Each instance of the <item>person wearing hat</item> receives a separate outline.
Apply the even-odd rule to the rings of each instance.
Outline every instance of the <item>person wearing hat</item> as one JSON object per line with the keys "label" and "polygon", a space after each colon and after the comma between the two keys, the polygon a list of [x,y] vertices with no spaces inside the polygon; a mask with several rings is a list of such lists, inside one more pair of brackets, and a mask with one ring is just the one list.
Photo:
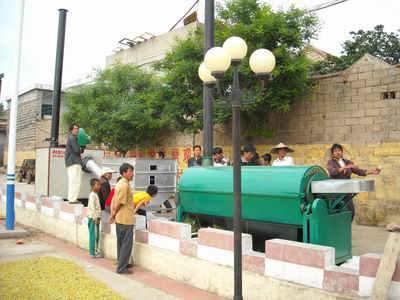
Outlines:
{"label": "person wearing hat", "polygon": [[101,171],[100,185],[101,185],[100,191],[98,192],[98,196],[100,201],[101,209],[105,211],[105,204],[106,200],[109,196],[111,189],[109,182],[110,181],[112,177],[112,173],[116,173],[117,172],[108,167],[104,167]]}
{"label": "person wearing hat", "polygon": [[277,154],[278,158],[273,161],[272,166],[293,166],[294,162],[292,157],[286,155],[287,153],[291,153],[295,151],[282,143],[279,143],[278,145],[274,147],[271,151],[272,154]]}

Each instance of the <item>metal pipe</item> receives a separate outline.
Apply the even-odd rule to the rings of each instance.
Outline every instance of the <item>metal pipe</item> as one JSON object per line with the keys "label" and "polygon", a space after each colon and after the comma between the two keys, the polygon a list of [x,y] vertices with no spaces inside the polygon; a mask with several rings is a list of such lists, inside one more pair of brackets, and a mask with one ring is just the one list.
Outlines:
{"label": "metal pipe", "polygon": [[233,158],[234,162],[233,171],[234,205],[234,216],[233,220],[234,240],[234,299],[239,300],[243,299],[242,294],[242,240],[241,217],[241,147],[240,143],[241,139],[240,136],[241,132],[240,117],[241,102],[242,92],[240,88],[238,76],[238,66],[234,66],[234,75],[231,94],[232,116],[232,128],[233,150]]}
{"label": "metal pipe", "polygon": [[[213,133],[213,107],[212,88],[208,87],[207,85],[203,84],[203,166],[212,165]],[[214,46],[214,0],[205,0],[205,19],[204,42],[204,54],[211,48]]]}
{"label": "metal pipe", "polygon": [[18,0],[16,4],[18,15],[16,16],[18,21],[16,30],[17,36],[15,47],[13,68],[14,66],[13,75],[13,87],[10,108],[10,118],[9,133],[8,150],[7,173],[7,190],[6,213],[6,230],[14,230],[15,214],[14,206],[15,188],[15,173],[16,151],[17,120],[18,99],[20,64],[21,52],[24,10],[24,0]]}
{"label": "metal pipe", "polygon": [[66,15],[68,11],[65,9],[59,9],[59,15],[58,34],[57,41],[56,58],[55,65],[54,88],[53,96],[52,113],[52,117],[51,136],[50,147],[58,147],[59,129],[60,107],[60,103],[62,80],[63,59],[64,53],[65,32],[66,22]]}

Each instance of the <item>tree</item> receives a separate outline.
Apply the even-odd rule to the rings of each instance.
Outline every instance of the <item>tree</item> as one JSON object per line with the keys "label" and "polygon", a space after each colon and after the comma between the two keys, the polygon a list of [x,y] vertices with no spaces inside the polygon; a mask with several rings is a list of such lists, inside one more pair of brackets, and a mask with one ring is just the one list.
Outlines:
{"label": "tree", "polygon": [[[263,125],[270,110],[285,111],[290,110],[290,104],[296,99],[307,94],[313,85],[308,75],[309,62],[302,51],[311,38],[315,37],[318,27],[317,19],[312,15],[293,7],[286,11],[281,10],[274,12],[267,4],[260,4],[258,0],[227,0],[223,6],[217,6],[217,12],[215,34],[215,46],[221,46],[224,40],[231,36],[240,36],[247,42],[249,55],[257,48],[266,48],[272,50],[277,60],[272,81],[268,83],[266,88],[257,98],[252,94],[247,93],[248,97],[253,98],[254,102],[243,107],[243,117],[252,128]],[[186,39],[178,40],[175,47],[167,54],[165,59],[156,65],[156,69],[164,74],[164,84],[163,93],[171,105],[166,113],[174,120],[174,126],[181,131],[188,130],[196,133],[202,126],[202,83],[198,77],[197,70],[204,56],[203,51],[203,33],[199,29]],[[240,80],[245,91],[254,88],[257,93],[260,87],[249,67],[248,55],[243,61],[240,67]],[[231,118],[230,110],[225,103],[216,100],[215,107],[215,123],[228,123]],[[229,70],[221,82],[228,90],[232,74]]]}
{"label": "tree", "polygon": [[77,122],[91,137],[93,142],[98,145],[103,145],[112,150],[119,149],[124,153],[136,146],[144,146],[151,142],[166,125],[162,114],[163,108],[158,106],[154,99],[160,88],[160,85],[152,73],[141,69],[133,65],[118,63],[105,70],[97,70],[92,83],[74,88],[68,91],[65,96],[68,110],[63,115],[63,121],[65,125]]}
{"label": "tree", "polygon": [[6,116],[6,113],[4,108],[4,104],[2,103],[0,103],[0,118],[2,118]]}
{"label": "tree", "polygon": [[351,36],[351,39],[344,42],[343,45],[342,55],[338,58],[331,58],[326,61],[318,62],[313,68],[313,72],[317,74],[327,74],[343,70],[349,67],[358,60],[365,54],[368,53],[385,61],[390,64],[396,64],[400,63],[400,38],[399,34],[393,32],[389,33],[385,32],[383,25],[377,25],[374,29],[366,31],[362,30],[354,31],[350,32]]}

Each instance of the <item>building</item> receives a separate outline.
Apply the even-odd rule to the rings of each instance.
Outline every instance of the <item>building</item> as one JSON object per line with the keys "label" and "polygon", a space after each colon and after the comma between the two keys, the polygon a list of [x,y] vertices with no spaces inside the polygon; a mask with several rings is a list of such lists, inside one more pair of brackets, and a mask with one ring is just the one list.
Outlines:
{"label": "building", "polygon": [[144,34],[131,40],[126,38],[121,40],[120,43],[130,47],[129,48],[123,49],[107,57],[106,58],[106,68],[118,61],[125,64],[131,63],[143,68],[150,68],[152,64],[163,59],[167,53],[175,43],[177,38],[186,38],[189,34],[197,29],[200,25],[197,21],[188,24],[184,26],[168,32],[159,36],[155,36],[151,34],[147,33]]}
{"label": "building", "polygon": [[[35,149],[41,147],[48,147],[51,130],[52,105],[53,91],[53,86],[41,84],[37,84],[19,92],[19,99],[17,117],[16,165],[21,165],[23,159],[35,158]],[[65,111],[65,106],[61,102],[60,114]],[[11,97],[6,97],[7,106],[9,107],[11,101]],[[8,127],[9,125],[9,108],[6,112]],[[5,147],[4,152],[5,160],[7,156],[7,147]],[[65,142],[61,136],[60,143]]]}

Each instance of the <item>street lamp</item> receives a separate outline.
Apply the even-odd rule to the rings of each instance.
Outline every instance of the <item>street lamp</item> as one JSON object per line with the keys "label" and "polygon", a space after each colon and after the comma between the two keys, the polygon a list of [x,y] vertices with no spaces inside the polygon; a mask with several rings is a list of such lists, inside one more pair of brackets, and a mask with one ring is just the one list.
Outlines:
{"label": "street lamp", "polygon": [[[200,78],[206,85],[211,86],[218,85],[218,81],[229,68],[232,63],[233,67],[233,81],[229,98],[232,108],[232,129],[233,151],[233,160],[234,164],[233,169],[234,207],[233,225],[234,233],[234,299],[242,299],[242,259],[241,214],[241,182],[240,127],[240,110],[243,99],[243,93],[239,84],[238,71],[238,67],[241,61],[247,55],[247,46],[245,41],[239,37],[230,37],[224,42],[223,47],[214,47],[207,51],[204,58],[204,62],[200,65],[198,73]],[[275,66],[275,58],[271,51],[264,49],[258,49],[251,54],[249,62],[250,67],[255,74],[257,78],[261,80],[263,85],[270,75]]]}

